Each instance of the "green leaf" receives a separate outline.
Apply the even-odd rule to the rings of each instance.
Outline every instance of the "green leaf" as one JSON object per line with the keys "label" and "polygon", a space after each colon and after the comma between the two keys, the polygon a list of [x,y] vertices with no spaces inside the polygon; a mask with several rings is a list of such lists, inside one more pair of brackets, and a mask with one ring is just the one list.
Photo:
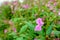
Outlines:
{"label": "green leaf", "polygon": [[2,38],[0,38],[0,40],[2,40]]}
{"label": "green leaf", "polygon": [[28,39],[29,38],[29,34],[27,33],[25,34],[20,34],[20,37],[23,37]]}
{"label": "green leaf", "polygon": [[14,37],[12,38],[16,38],[17,36],[15,32],[12,32],[7,35],[12,36]]}
{"label": "green leaf", "polygon": [[[42,36],[45,36],[45,32],[42,27],[42,30],[38,32],[36,32]],[[43,27],[44,27],[44,26],[43,25]]]}
{"label": "green leaf", "polygon": [[46,40],[45,37],[42,36],[40,39],[37,40]]}
{"label": "green leaf", "polygon": [[33,31],[34,29],[34,25],[30,22],[26,22],[26,23],[29,27],[29,29]]}
{"label": "green leaf", "polygon": [[22,26],[22,27],[20,31],[20,33],[21,33],[25,32],[28,26],[26,25]]}
{"label": "green leaf", "polygon": [[51,31],[55,34],[53,35],[59,36],[60,35],[60,31],[58,31],[54,30],[56,31]]}
{"label": "green leaf", "polygon": [[46,31],[46,35],[50,35],[52,31],[53,26],[53,22],[47,29]]}
{"label": "green leaf", "polygon": [[15,23],[21,19],[19,18],[15,18],[11,19],[14,23]]}
{"label": "green leaf", "polygon": [[7,35],[16,35],[16,33],[14,32],[12,32]]}
{"label": "green leaf", "polygon": [[19,37],[17,38],[15,39],[17,40],[24,40],[23,37]]}

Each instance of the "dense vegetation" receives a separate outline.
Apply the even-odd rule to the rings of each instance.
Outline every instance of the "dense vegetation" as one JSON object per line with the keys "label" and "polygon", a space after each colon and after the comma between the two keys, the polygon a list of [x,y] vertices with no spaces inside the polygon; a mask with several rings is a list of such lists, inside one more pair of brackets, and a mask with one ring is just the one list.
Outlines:
{"label": "dense vegetation", "polygon": [[55,39],[59,40],[57,39],[60,38],[60,0],[26,0],[22,3],[18,1],[6,2],[4,2],[0,7],[0,40],[57,40]]}

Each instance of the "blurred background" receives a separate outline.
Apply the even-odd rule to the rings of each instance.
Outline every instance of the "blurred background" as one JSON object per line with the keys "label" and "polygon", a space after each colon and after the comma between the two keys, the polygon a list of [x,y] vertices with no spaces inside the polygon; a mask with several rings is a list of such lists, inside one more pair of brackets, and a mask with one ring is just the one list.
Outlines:
{"label": "blurred background", "polygon": [[60,0],[0,0],[0,40],[60,40]]}

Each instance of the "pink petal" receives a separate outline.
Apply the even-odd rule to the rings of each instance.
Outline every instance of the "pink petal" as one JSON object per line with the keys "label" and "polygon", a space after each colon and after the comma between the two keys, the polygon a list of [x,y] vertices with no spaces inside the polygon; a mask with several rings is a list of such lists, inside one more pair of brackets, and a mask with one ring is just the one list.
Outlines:
{"label": "pink petal", "polygon": [[43,23],[42,18],[38,18],[36,21],[37,24],[41,26],[43,26],[44,22]]}
{"label": "pink petal", "polygon": [[40,24],[40,23],[42,20],[42,18],[38,18],[37,20],[36,18],[36,23],[39,24]]}
{"label": "pink petal", "polygon": [[34,40],[37,40],[35,37]]}
{"label": "pink petal", "polygon": [[13,31],[16,32],[16,28],[13,28]]}
{"label": "pink petal", "polygon": [[49,8],[50,10],[54,10],[52,9],[55,7],[51,6]]}
{"label": "pink petal", "polygon": [[43,26],[44,22],[40,22],[40,24],[38,25]]}
{"label": "pink petal", "polygon": [[55,2],[54,5],[55,6],[58,4]]}
{"label": "pink petal", "polygon": [[4,33],[7,33],[7,29],[6,30],[5,28]]}
{"label": "pink petal", "polygon": [[48,7],[51,5],[49,3],[45,5]]}
{"label": "pink petal", "polygon": [[26,5],[28,4],[21,6],[26,9],[30,6]]}
{"label": "pink petal", "polygon": [[60,15],[60,12],[57,14]]}
{"label": "pink petal", "polygon": [[18,1],[12,1],[14,2],[11,4],[16,5],[18,4]]}
{"label": "pink petal", "polygon": [[56,12],[56,10],[53,10],[53,12]]}
{"label": "pink petal", "polygon": [[40,31],[41,30],[41,26],[39,25],[38,25],[35,27],[35,31]]}

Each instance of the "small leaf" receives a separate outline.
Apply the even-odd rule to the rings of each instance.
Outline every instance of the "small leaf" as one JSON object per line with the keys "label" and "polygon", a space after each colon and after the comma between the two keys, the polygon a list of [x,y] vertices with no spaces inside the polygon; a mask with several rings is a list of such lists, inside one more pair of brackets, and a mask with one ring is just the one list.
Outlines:
{"label": "small leaf", "polygon": [[46,31],[46,35],[50,35],[52,31],[53,26],[53,22],[47,29]]}
{"label": "small leaf", "polygon": [[21,19],[19,18],[12,18],[14,19],[10,19],[15,23],[19,20]]}
{"label": "small leaf", "polygon": [[29,38],[29,34],[27,33],[25,34],[21,34],[20,37]]}
{"label": "small leaf", "polygon": [[23,40],[23,37],[19,37],[17,38],[15,39],[17,40]]}
{"label": "small leaf", "polygon": [[28,26],[26,25],[22,26],[22,27],[20,31],[20,33],[21,33],[25,32]]}
{"label": "small leaf", "polygon": [[55,34],[53,35],[59,36],[60,35],[60,31],[51,31]]}
{"label": "small leaf", "polygon": [[26,22],[26,23],[29,27],[30,30],[34,30],[34,25],[30,22]]}

